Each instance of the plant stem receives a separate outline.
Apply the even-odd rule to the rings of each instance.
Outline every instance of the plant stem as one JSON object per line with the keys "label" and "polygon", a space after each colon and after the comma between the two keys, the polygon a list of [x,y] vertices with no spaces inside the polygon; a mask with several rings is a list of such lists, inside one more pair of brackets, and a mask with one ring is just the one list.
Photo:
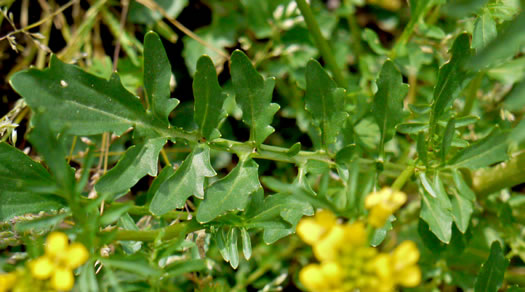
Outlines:
{"label": "plant stem", "polygon": [[401,190],[404,185],[412,176],[414,172],[414,166],[410,165],[405,168],[405,169],[394,182],[392,185],[392,189],[395,190]]}
{"label": "plant stem", "polygon": [[473,190],[480,196],[484,196],[502,189],[514,186],[525,182],[525,150],[513,157],[508,161],[500,164],[494,167],[480,170],[474,173],[472,183]]}
{"label": "plant stem", "polygon": [[184,236],[188,233],[205,228],[197,222],[193,220],[189,222],[180,222],[163,228],[151,230],[117,230],[116,233],[115,240],[122,240],[145,241],[154,241],[163,233],[161,240],[168,240],[180,236]]}
{"label": "plant stem", "polygon": [[309,4],[307,4],[305,0],[296,0],[297,5],[307,25],[309,31],[312,35],[314,39],[315,43],[328,67],[329,67],[338,86],[345,88],[347,87],[344,77],[341,70],[338,65],[330,47],[327,41],[323,36],[321,32],[320,28],[310,8]]}

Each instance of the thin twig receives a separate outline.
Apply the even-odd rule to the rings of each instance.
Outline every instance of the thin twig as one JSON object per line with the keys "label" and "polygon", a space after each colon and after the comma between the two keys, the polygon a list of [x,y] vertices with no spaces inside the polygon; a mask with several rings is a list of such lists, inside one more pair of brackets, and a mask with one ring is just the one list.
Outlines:
{"label": "thin twig", "polygon": [[[122,7],[122,11],[120,21],[120,29],[124,31],[125,25],[125,23],[127,15],[128,10],[129,2],[128,0],[123,0],[121,1]],[[117,71],[117,68],[120,50],[121,45],[120,38],[117,38],[117,41],[115,47],[113,58],[113,72]]]}
{"label": "thin twig", "polygon": [[28,26],[18,29],[15,30],[2,37],[0,37],[0,41],[5,39],[15,34],[20,33],[25,33],[29,30],[31,29],[39,26],[56,16],[76,2],[79,0],[71,0],[71,1],[67,3],[54,12],[50,14],[46,17]]}

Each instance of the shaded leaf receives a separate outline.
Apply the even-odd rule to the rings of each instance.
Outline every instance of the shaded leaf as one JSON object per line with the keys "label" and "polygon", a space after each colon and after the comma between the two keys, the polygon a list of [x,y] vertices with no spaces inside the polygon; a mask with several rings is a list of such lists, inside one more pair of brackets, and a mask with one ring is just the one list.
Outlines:
{"label": "shaded leaf", "polygon": [[171,68],[168,57],[164,48],[161,40],[157,34],[153,32],[150,32],[146,34],[144,41],[144,81],[145,95],[149,102],[149,107],[155,116],[167,124],[170,112],[179,104],[179,100],[170,98],[170,90]]}
{"label": "shaded leaf", "polygon": [[455,133],[455,127],[456,129],[455,123],[455,119],[453,118],[451,119],[450,119],[446,126],[442,141],[440,152],[441,160],[444,165],[445,161],[445,160],[448,153],[451,147],[452,143]]}
{"label": "shaded leaf", "polygon": [[160,151],[166,142],[166,139],[162,138],[156,138],[154,139],[150,139],[144,142],[130,147],[116,165],[101,178],[95,186],[96,192],[107,194],[117,194],[125,192],[133,186],[143,177],[148,174],[156,177],[158,169],[158,157]]}
{"label": "shaded leaf", "polygon": [[262,143],[275,130],[270,125],[275,114],[279,110],[279,105],[271,102],[275,83],[275,79],[271,78],[265,79],[257,72],[248,58],[243,52],[236,50],[231,57],[231,71],[232,81],[236,96],[236,101],[243,111],[242,121],[250,127],[250,140],[255,142],[257,145]]}
{"label": "shaded leaf", "polygon": [[445,243],[449,243],[452,235],[452,224],[453,218],[451,212],[451,204],[448,196],[440,186],[441,182],[437,175],[436,181],[438,186],[433,186],[436,197],[430,195],[425,188],[420,188],[421,202],[421,206],[420,217],[428,224],[431,231],[436,235],[438,239]]}
{"label": "shaded leaf", "polygon": [[525,34],[523,34],[523,27],[525,27],[525,12],[521,12],[518,16],[507,25],[505,30],[502,32],[495,38],[474,57],[469,61],[469,66],[476,70],[484,68],[501,60],[512,56],[517,53],[521,45],[525,44]]}
{"label": "shaded leaf", "polygon": [[346,92],[343,88],[338,88],[335,82],[316,60],[310,60],[307,65],[306,70],[306,83],[305,106],[306,110],[312,114],[313,122],[321,138],[321,147],[326,150],[329,145],[335,142],[337,136],[340,132],[345,120],[349,115],[343,111],[344,107],[344,100]]}
{"label": "shaded leaf", "polygon": [[53,117],[51,127],[56,130],[67,129],[68,133],[76,135],[93,135],[107,132],[122,133],[131,127],[138,126],[147,127],[154,122],[146,113],[139,100],[123,87],[118,76],[114,73],[108,81],[85,72],[77,66],[66,64],[53,55],[51,58],[50,67],[44,70],[30,69],[19,72],[12,76],[10,82],[12,86],[26,101],[32,109],[45,108],[47,114]]}
{"label": "shaded leaf", "polygon": [[454,42],[450,51],[452,56],[449,62],[442,66],[439,71],[437,83],[434,89],[431,120],[431,124],[435,123],[458,96],[461,91],[467,84],[471,76],[469,72],[464,69],[464,66],[472,54],[472,49],[470,49],[470,42],[468,34],[465,33],[458,36]]}
{"label": "shaded leaf", "polygon": [[472,48],[477,49],[481,49],[487,46],[487,44],[491,42],[497,35],[496,23],[488,12],[484,12],[479,16],[478,16],[474,25],[474,29],[472,39]]}
{"label": "shaded leaf", "polygon": [[483,264],[475,282],[474,289],[475,292],[496,292],[503,282],[504,278],[505,271],[509,263],[509,262],[505,257],[504,253],[500,244],[498,241],[494,241],[491,246],[490,254],[486,262]]}
{"label": "shaded leaf", "polygon": [[472,169],[475,169],[487,166],[507,159],[507,138],[508,134],[497,130],[495,132],[475,143],[457,153],[449,162],[449,164],[455,167],[464,167]]}
{"label": "shaded leaf", "polygon": [[202,136],[209,140],[222,136],[218,130],[222,122],[227,115],[223,108],[223,104],[227,97],[227,94],[222,89],[219,84],[216,70],[212,61],[209,56],[202,56],[197,63],[197,70],[194,76],[193,85],[193,92],[195,100],[194,107],[194,117],[195,123],[199,126],[199,130]]}
{"label": "shaded leaf", "polygon": [[251,158],[240,162],[227,176],[219,180],[210,186],[206,191],[204,200],[199,206],[196,217],[199,222],[204,223],[208,222],[229,211],[244,210],[249,200],[250,195],[261,187],[258,177],[258,166]]}
{"label": "shaded leaf", "polygon": [[[383,65],[379,78],[377,82],[378,90],[374,98],[372,109],[372,113],[379,127],[381,134],[380,147],[384,147],[382,146],[393,137],[396,125],[403,119],[403,102],[404,98],[408,92],[408,85],[402,82],[402,75],[395,67],[392,61],[388,60]],[[382,155],[383,149],[379,149]]]}
{"label": "shaded leaf", "polygon": [[34,161],[28,156],[18,149],[4,142],[0,142],[0,190],[10,190],[14,192],[20,192],[20,194],[36,192],[51,192],[56,188],[54,180],[44,167],[39,163]]}
{"label": "shaded leaf", "polygon": [[204,183],[205,177],[212,177],[217,174],[212,167],[210,161],[210,148],[205,144],[198,144],[186,158],[180,167],[166,180],[159,186],[158,190],[154,195],[150,206],[150,210],[153,214],[160,215],[177,208],[183,208],[187,199],[193,195],[200,199],[204,199]]}

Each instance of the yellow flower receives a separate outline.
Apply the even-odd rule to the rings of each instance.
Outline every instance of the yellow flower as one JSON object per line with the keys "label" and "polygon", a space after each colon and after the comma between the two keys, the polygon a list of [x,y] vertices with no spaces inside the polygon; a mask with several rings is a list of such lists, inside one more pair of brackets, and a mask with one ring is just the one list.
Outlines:
{"label": "yellow flower", "polygon": [[317,291],[321,290],[326,289],[326,280],[320,266],[317,264],[310,264],[301,269],[299,276],[299,280],[308,290],[313,291]]}
{"label": "yellow flower", "polygon": [[401,244],[390,254],[381,253],[374,259],[373,264],[376,270],[376,273],[380,279],[380,283],[381,287],[378,287],[378,291],[392,291],[397,283],[398,284],[407,287],[416,287],[421,281],[421,273],[417,263],[419,256],[419,252],[414,242],[410,241],[406,241]]}
{"label": "yellow flower", "polygon": [[72,290],[74,283],[74,278],[72,270],[68,268],[61,267],[57,267],[51,279],[51,286],[57,290],[62,291]]}
{"label": "yellow flower", "polygon": [[312,218],[305,218],[300,221],[297,227],[297,233],[302,240],[311,245],[315,243],[329,231],[336,223],[336,217],[330,212],[325,210],[321,210]]}
{"label": "yellow flower", "polygon": [[420,283],[421,279],[421,272],[417,264],[420,255],[418,249],[413,241],[404,241],[396,248],[392,254],[392,259],[395,271],[399,284],[406,287],[415,287]]}
{"label": "yellow flower", "polygon": [[367,237],[366,230],[363,222],[356,222],[352,223],[347,223],[344,227],[344,239],[345,243],[347,243],[353,246],[362,246],[366,243]]}
{"label": "yellow flower", "polygon": [[10,290],[15,285],[17,280],[17,276],[15,272],[12,273],[0,274],[0,292],[5,292]]}
{"label": "yellow flower", "polygon": [[400,191],[389,189],[391,188],[384,188],[378,192],[374,192],[368,195],[365,201],[365,207],[370,210],[368,221],[373,227],[379,228],[383,226],[390,215],[391,215],[398,209],[406,202],[406,194]]}
{"label": "yellow flower", "polygon": [[63,233],[59,232],[53,232],[48,237],[45,244],[45,253],[44,255],[29,263],[30,270],[34,278],[41,280],[45,280],[50,279],[51,286],[55,289],[61,291],[72,290],[74,283],[73,269],[79,267],[88,260],[89,254],[86,248],[81,243],[75,243],[69,244],[67,236]]}
{"label": "yellow flower", "polygon": [[327,235],[322,238],[316,243],[313,246],[313,250],[315,255],[317,259],[322,260],[331,260],[337,258],[337,254],[340,248],[344,243],[345,235],[345,231],[343,227],[339,225],[336,225],[331,228]]}

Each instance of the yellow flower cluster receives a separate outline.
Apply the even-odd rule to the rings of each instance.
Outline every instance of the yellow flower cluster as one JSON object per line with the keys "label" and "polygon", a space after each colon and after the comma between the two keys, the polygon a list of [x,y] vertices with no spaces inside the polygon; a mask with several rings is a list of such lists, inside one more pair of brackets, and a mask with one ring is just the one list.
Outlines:
{"label": "yellow flower cluster", "polygon": [[52,232],[47,238],[45,246],[45,254],[29,263],[30,271],[34,278],[41,280],[46,280],[50,279],[50,284],[52,288],[61,291],[66,291],[71,290],[74,284],[74,279],[73,270],[86,262],[89,257],[87,249],[80,243],[75,243],[69,244],[68,239],[66,234],[59,232]]}
{"label": "yellow flower cluster", "polygon": [[385,292],[394,291],[397,285],[412,287],[418,285],[421,279],[421,274],[417,264],[419,253],[414,243],[409,241],[403,243],[391,253],[379,253],[376,248],[368,247],[367,242],[367,234],[365,226],[362,222],[347,223],[343,224],[338,222],[334,214],[327,211],[320,211],[312,218],[303,218],[297,226],[297,233],[305,242],[312,246],[314,254],[320,263],[307,265],[300,271],[299,280],[308,290],[321,292],[328,291],[336,292],[351,291],[374,291]]}
{"label": "yellow flower cluster", "polygon": [[365,207],[370,210],[368,218],[368,223],[372,226],[378,228],[382,227],[390,216],[406,202],[407,198],[406,194],[400,191],[396,190],[387,187],[382,189],[378,192],[373,192],[366,197],[365,202]]}
{"label": "yellow flower cluster", "polygon": [[18,277],[17,276],[16,272],[11,272],[13,273],[0,274],[0,292],[6,292],[12,289],[16,283]]}

